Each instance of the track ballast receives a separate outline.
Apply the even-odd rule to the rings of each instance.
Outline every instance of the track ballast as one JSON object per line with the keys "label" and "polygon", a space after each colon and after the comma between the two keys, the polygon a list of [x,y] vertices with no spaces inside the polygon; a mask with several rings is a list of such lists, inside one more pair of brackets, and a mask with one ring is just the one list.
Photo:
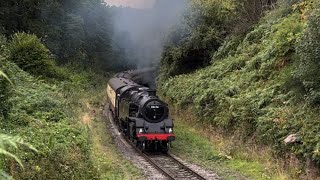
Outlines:
{"label": "track ballast", "polygon": [[170,179],[178,180],[179,179],[198,180],[205,180],[205,178],[200,175],[192,170],[188,167],[175,158],[168,154],[156,152],[143,152],[138,148],[128,139],[124,136],[123,136],[126,141],[130,144],[132,148],[134,148],[136,152],[140,154],[144,159],[157,169],[164,175]]}

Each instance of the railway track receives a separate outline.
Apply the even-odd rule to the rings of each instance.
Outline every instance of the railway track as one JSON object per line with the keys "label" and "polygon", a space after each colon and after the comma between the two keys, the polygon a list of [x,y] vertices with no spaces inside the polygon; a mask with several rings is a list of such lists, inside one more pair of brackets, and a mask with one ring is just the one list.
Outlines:
{"label": "railway track", "polygon": [[169,179],[177,180],[181,179],[182,180],[188,179],[189,180],[204,180],[206,179],[185,165],[175,158],[169,154],[160,153],[148,152],[143,152],[134,145],[131,141],[124,137],[124,138],[131,146],[131,147],[135,149],[135,151],[160,172]]}
{"label": "railway track", "polygon": [[[205,178],[200,175],[182,163],[174,157],[169,154],[159,153],[153,153],[143,152],[138,148],[136,147],[134,143],[124,136],[122,135],[123,140],[122,138],[121,140],[128,148],[132,148],[146,161],[153,167],[159,171],[162,174],[169,179],[177,180],[181,179],[186,180],[184,179],[193,180],[205,180]],[[110,120],[112,126],[116,129],[118,128],[117,127],[114,122],[112,116],[110,112],[104,115]],[[120,133],[118,130],[118,133]]]}
{"label": "railway track", "polygon": [[155,165],[159,166],[161,170],[162,171],[163,171],[165,175],[171,179],[179,179],[198,180],[204,180],[205,178],[200,175],[189,168],[173,157],[171,155],[167,154],[146,154],[148,159]]}

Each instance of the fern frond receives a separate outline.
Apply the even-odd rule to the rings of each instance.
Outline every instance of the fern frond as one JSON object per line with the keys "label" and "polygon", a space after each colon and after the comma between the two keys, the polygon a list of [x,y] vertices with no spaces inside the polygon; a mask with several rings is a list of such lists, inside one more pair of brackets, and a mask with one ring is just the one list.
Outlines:
{"label": "fern frond", "polygon": [[0,171],[0,179],[5,180],[13,180],[13,178],[9,175],[3,171],[1,169]]}
{"label": "fern frond", "polygon": [[5,149],[9,146],[11,146],[17,149],[19,144],[27,147],[32,150],[36,152],[38,152],[33,146],[29,144],[24,142],[23,139],[17,136],[9,136],[5,134],[0,134],[0,154],[2,154],[9,157],[13,158],[22,168],[24,168],[22,163],[20,159],[15,155]]}
{"label": "fern frond", "polygon": [[6,156],[8,156],[12,158],[23,168],[24,168],[22,163],[20,159],[15,155],[9,152],[2,148],[0,148],[0,154],[2,154]]}
{"label": "fern frond", "polygon": [[2,71],[0,69],[0,77],[4,77],[12,86],[13,84],[12,82],[7,75]]}

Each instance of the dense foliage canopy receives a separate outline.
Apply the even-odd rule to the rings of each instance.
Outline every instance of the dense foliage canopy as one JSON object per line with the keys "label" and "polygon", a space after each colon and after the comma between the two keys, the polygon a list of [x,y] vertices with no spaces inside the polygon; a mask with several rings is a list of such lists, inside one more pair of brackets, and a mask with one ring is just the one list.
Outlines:
{"label": "dense foliage canopy", "polygon": [[42,1],[34,0],[9,0],[0,2],[0,33],[5,35],[9,38],[13,33],[20,32],[25,32],[37,35],[56,58],[56,60],[59,64],[76,63],[84,66],[97,67],[110,70],[119,69],[126,67],[126,63],[120,59],[118,54],[113,52],[118,48],[113,46],[111,35],[112,31],[110,8],[101,0],[82,0],[78,1],[72,0],[46,0]]}

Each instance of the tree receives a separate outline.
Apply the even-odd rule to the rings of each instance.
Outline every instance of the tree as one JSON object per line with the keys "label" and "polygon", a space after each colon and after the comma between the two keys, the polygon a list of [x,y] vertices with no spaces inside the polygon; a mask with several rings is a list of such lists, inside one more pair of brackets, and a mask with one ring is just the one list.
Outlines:
{"label": "tree", "polygon": [[101,0],[45,0],[41,1],[35,0],[9,0],[5,1],[0,1],[0,24],[4,26],[0,28],[0,33],[4,33],[8,38],[17,32],[24,32],[36,35],[54,56],[58,64],[66,64],[71,63],[81,65],[85,67],[89,66],[94,68],[111,69],[120,64],[114,53],[112,48],[111,31],[112,27],[110,23],[110,8]]}
{"label": "tree", "polygon": [[194,0],[189,6],[188,12],[184,17],[182,25],[170,34],[166,43],[166,47],[161,60],[161,73],[164,78],[168,78],[168,77],[191,72],[199,68],[209,65],[211,61],[213,52],[215,52],[220,46],[227,35],[226,32],[227,25],[232,15],[228,4],[223,4],[216,0],[202,1],[204,0]]}

